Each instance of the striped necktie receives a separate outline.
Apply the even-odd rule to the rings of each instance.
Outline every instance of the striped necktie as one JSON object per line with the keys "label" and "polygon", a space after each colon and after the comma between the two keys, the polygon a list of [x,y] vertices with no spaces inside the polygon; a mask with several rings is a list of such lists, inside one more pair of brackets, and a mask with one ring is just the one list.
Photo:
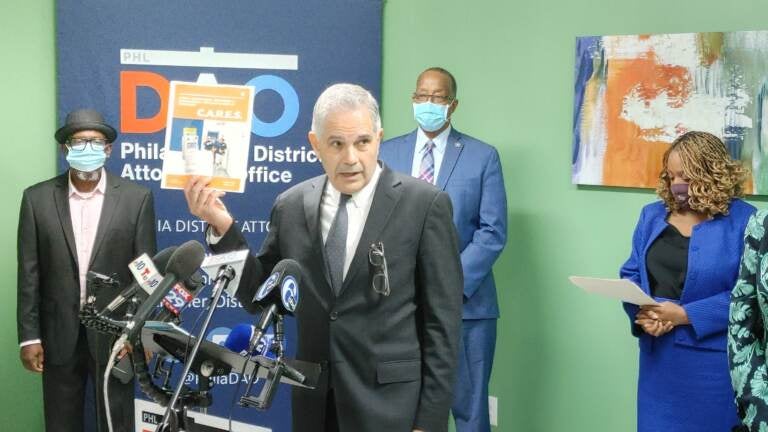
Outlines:
{"label": "striped necktie", "polygon": [[430,140],[425,143],[423,150],[423,155],[420,167],[418,178],[426,181],[434,185],[434,171],[435,171],[433,150],[435,146],[434,142]]}

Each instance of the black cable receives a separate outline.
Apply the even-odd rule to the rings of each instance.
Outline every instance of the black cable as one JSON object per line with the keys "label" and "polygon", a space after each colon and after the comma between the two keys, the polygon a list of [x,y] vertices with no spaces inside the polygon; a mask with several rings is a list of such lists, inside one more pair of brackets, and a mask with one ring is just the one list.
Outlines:
{"label": "black cable", "polygon": [[134,373],[141,389],[143,393],[165,408],[170,400],[170,396],[153,382],[149,373],[143,346],[139,338],[133,344],[132,358],[134,367]]}

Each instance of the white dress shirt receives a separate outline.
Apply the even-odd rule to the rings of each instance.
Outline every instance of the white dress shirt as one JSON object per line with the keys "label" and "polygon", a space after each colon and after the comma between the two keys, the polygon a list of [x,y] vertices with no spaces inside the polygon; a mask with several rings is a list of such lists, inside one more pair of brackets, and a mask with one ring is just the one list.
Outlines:
{"label": "white dress shirt", "polygon": [[[447,128],[432,140],[435,146],[433,149],[434,169],[433,184],[437,184],[440,168],[444,157],[448,139],[452,128],[449,124]],[[418,178],[420,174],[422,161],[425,151],[424,145],[430,140],[426,135],[423,130],[419,127],[417,131],[411,175]]]}
{"label": "white dress shirt", "polygon": [[[367,217],[371,207],[374,194],[382,168],[377,164],[372,177],[367,185],[357,192],[351,195],[346,204],[348,216],[348,229],[346,239],[346,248],[343,275],[345,278],[360,240]],[[325,244],[332,223],[338,209],[340,193],[328,180],[321,200],[320,207],[320,226],[323,242]]]}

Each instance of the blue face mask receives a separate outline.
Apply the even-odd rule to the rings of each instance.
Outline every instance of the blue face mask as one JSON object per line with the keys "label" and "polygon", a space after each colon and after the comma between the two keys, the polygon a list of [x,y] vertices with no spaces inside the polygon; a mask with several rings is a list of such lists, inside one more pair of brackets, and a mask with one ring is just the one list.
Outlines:
{"label": "blue face mask", "polygon": [[422,129],[427,132],[433,132],[439,130],[447,121],[448,110],[451,105],[442,105],[429,102],[425,102],[423,103],[413,103],[414,117],[417,122]]}
{"label": "blue face mask", "polygon": [[66,159],[70,166],[75,169],[84,172],[91,172],[101,168],[104,164],[107,156],[104,149],[98,150],[93,149],[92,145],[86,145],[84,150],[80,151],[67,151]]}

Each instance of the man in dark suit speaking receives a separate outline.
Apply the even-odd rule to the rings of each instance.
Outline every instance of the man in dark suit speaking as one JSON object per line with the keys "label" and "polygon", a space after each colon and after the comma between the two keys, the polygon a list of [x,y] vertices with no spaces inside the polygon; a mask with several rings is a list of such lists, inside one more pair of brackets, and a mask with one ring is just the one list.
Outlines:
{"label": "man in dark suit speaking", "polygon": [[[142,253],[155,254],[155,219],[152,195],[147,189],[106,173],[103,167],[117,133],[97,111],[77,110],[68,114],[65,125],[54,134],[71,168],[64,174],[27,188],[22,196],[18,235],[18,305],[17,318],[21,360],[25,368],[42,374],[46,431],[83,432],[85,388],[88,376],[97,386],[95,390],[99,430],[106,430],[102,392],[103,376],[111,346],[109,337],[84,328],[77,316],[86,298],[86,275],[88,271],[116,276],[123,287],[132,280],[127,264]],[[125,384],[110,380],[110,401],[113,423],[117,431],[133,431],[133,382]],[[96,308],[105,307],[119,292],[99,292]]]}
{"label": "man in dark suit speaking", "polygon": [[[377,160],[382,134],[378,105],[368,91],[356,85],[337,84],[322,92],[315,105],[309,140],[322,163],[325,174],[296,185],[279,196],[273,206],[268,235],[257,255],[248,258],[237,296],[245,307],[253,311],[252,299],[257,288],[280,259],[291,258],[298,261],[306,272],[297,315],[299,359],[320,363],[323,370],[317,390],[293,389],[293,427],[295,431],[446,431],[456,369],[463,282],[449,196],[423,181],[393,172]],[[216,253],[248,247],[219,197],[221,193],[206,188],[208,179],[193,179],[184,190],[192,213],[211,224],[207,239]]]}

